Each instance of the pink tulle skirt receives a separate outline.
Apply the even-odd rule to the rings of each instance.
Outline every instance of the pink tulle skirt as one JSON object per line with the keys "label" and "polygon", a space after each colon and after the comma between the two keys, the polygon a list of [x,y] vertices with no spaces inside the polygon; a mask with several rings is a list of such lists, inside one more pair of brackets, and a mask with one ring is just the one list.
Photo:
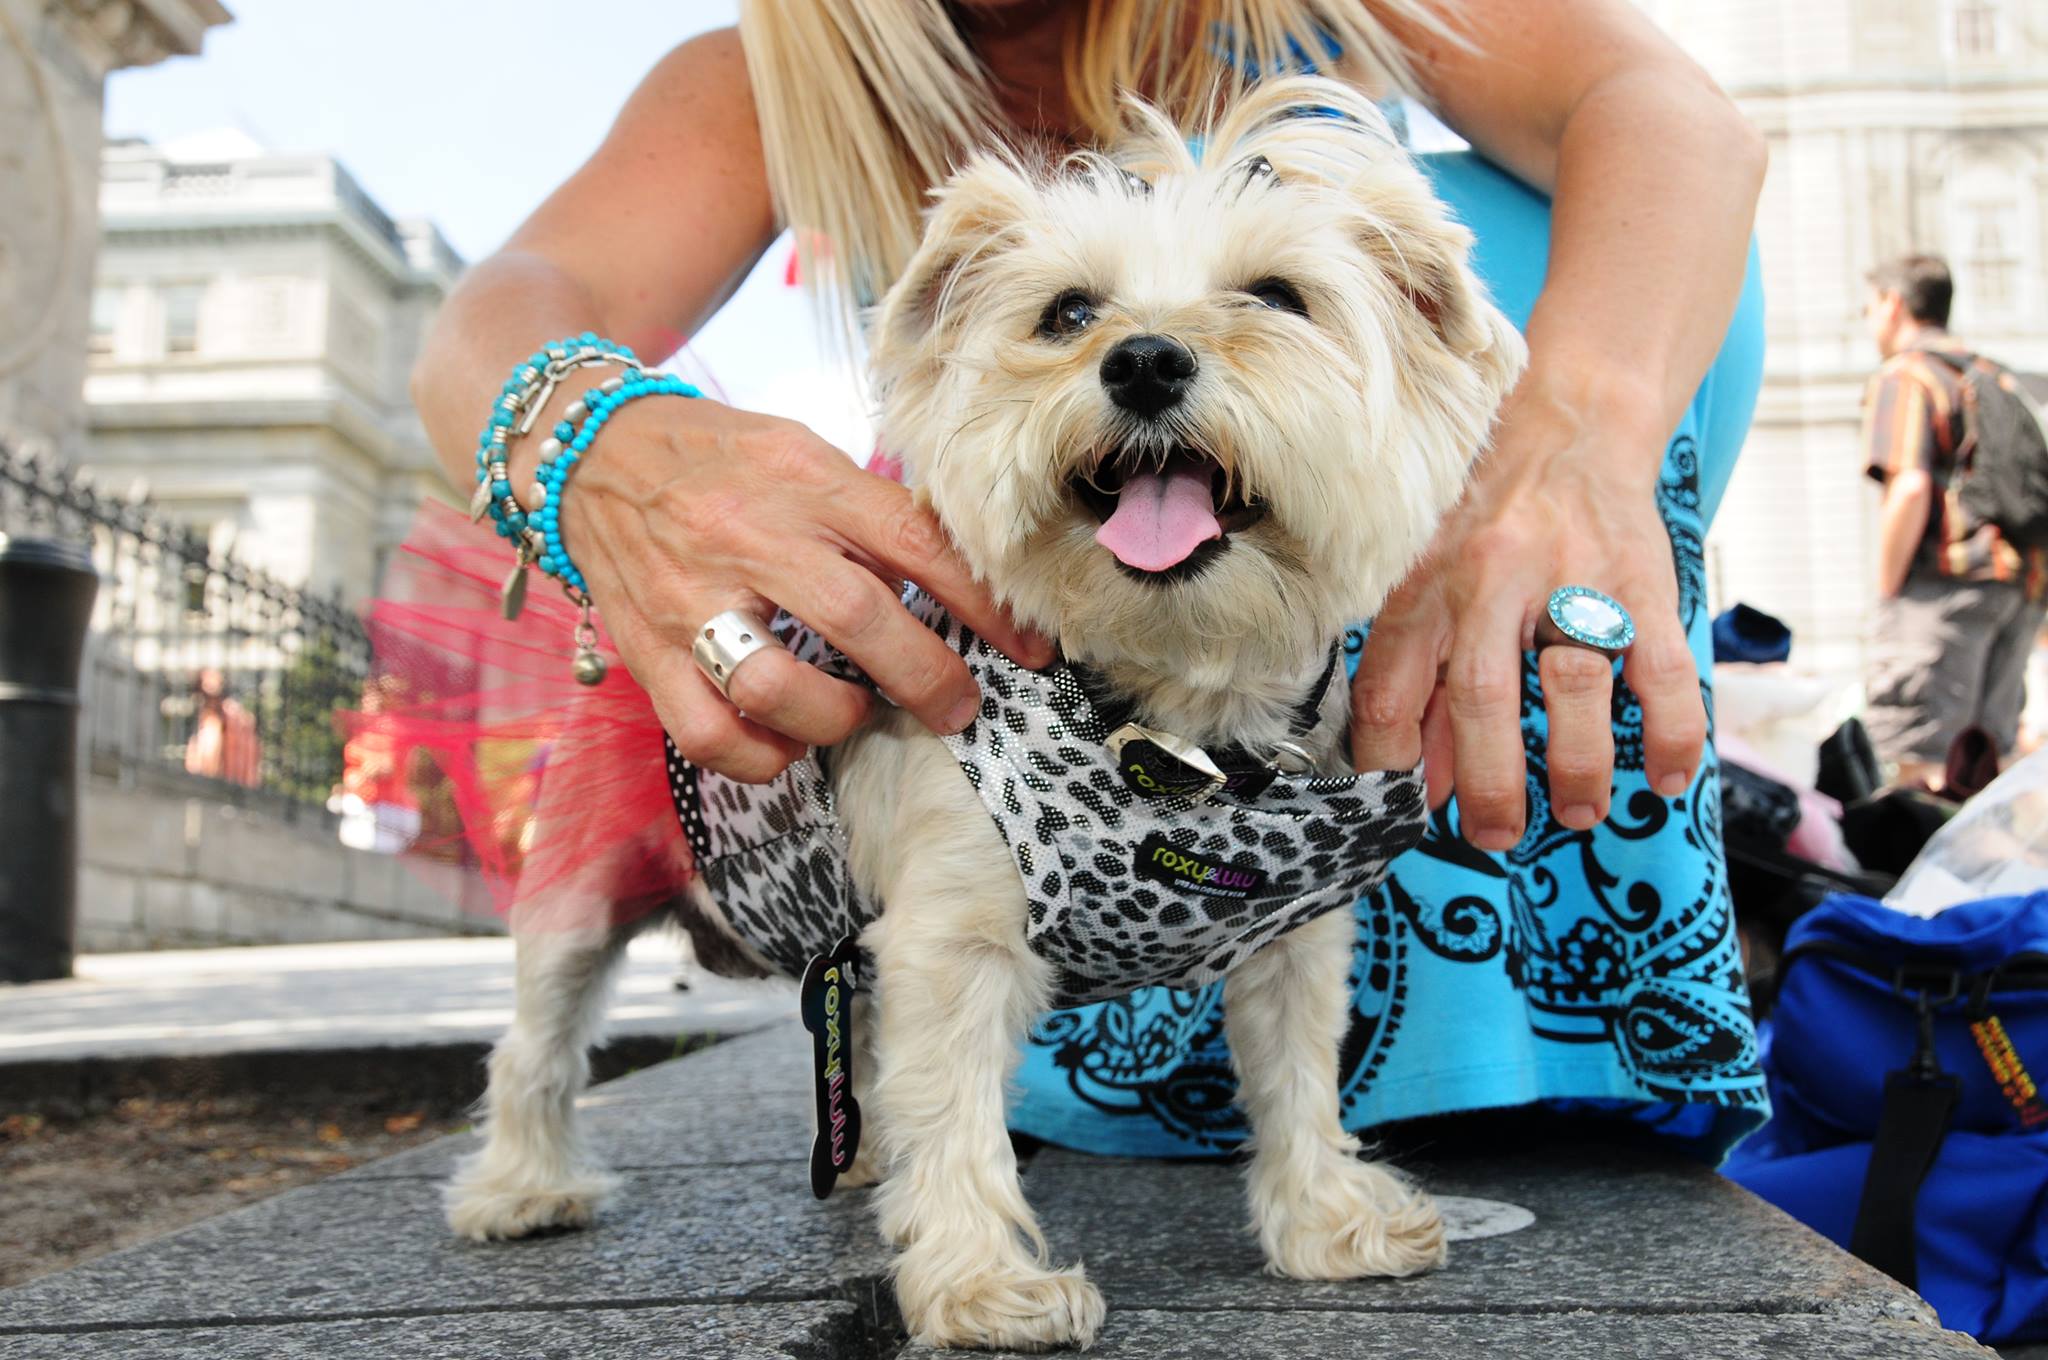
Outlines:
{"label": "pink tulle skirt", "polygon": [[[552,580],[535,572],[519,619],[504,620],[499,599],[512,559],[505,540],[451,508],[431,502],[424,506],[387,572],[384,593],[365,612],[375,658],[361,709],[339,715],[346,739],[392,752],[422,810],[421,828],[408,853],[423,862],[469,866],[479,873],[498,912],[518,917],[521,928],[578,928],[630,922],[670,899],[688,883],[693,868],[666,779],[663,729],[648,695],[627,671],[599,620],[599,650],[609,664],[602,683],[586,687],[572,676],[573,631],[580,614]],[[901,481],[901,463],[877,450],[867,471]]]}
{"label": "pink tulle skirt", "polygon": [[340,716],[347,740],[380,744],[393,751],[420,801],[423,826],[409,853],[430,861],[465,863],[479,871],[500,913],[517,913],[523,927],[586,927],[630,921],[673,896],[688,881],[691,864],[664,775],[663,730],[647,693],[632,678],[600,625],[599,650],[610,664],[602,684],[585,686],[572,676],[573,632],[579,614],[550,579],[536,575],[519,619],[504,620],[499,597],[511,560],[504,541],[454,510],[432,502],[424,507],[388,571],[385,593],[366,610],[375,659],[361,709]]}

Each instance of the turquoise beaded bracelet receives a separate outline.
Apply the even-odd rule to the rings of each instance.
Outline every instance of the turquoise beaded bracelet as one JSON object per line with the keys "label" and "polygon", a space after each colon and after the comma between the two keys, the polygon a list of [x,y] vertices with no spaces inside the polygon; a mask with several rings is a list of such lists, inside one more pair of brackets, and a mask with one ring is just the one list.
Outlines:
{"label": "turquoise beaded bracelet", "polygon": [[[697,388],[669,375],[645,375],[631,350],[588,332],[542,347],[516,369],[503,387],[477,443],[477,486],[470,507],[473,521],[490,515],[499,535],[516,542],[517,560],[502,589],[501,610],[508,622],[517,618],[523,607],[529,566],[561,580],[565,592],[582,614],[575,631],[574,674],[585,685],[603,680],[607,667],[596,647],[597,637],[587,585],[562,541],[558,510],[568,474],[615,411],[629,401],[648,395],[702,396]],[[623,372],[592,389],[566,409],[552,436],[541,445],[541,460],[529,510],[513,495],[509,480],[508,445],[512,438],[526,434],[559,385],[578,369],[603,364],[620,364]]]}
{"label": "turquoise beaded bracelet", "polygon": [[526,434],[559,385],[580,368],[614,363],[636,371],[640,365],[632,351],[588,332],[543,346],[515,369],[504,385],[478,440],[476,488],[470,504],[471,519],[479,522],[487,512],[496,523],[499,536],[513,538],[526,530],[525,517],[509,483],[507,446],[512,438]]}
{"label": "turquoise beaded bracelet", "polygon": [[700,389],[671,375],[648,376],[631,367],[621,375],[588,392],[582,404],[586,410],[580,429],[567,419],[557,425],[552,439],[544,444],[537,478],[535,513],[541,544],[537,564],[543,572],[561,580],[574,598],[587,595],[587,583],[562,542],[558,507],[569,474],[614,413],[629,402],[647,396],[670,395],[701,399]]}

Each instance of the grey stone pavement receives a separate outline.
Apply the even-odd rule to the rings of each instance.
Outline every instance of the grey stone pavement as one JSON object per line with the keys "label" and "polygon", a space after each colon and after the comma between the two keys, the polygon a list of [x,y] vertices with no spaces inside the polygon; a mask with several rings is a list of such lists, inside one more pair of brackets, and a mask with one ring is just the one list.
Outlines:
{"label": "grey stone pavement", "polygon": [[[259,1051],[372,1048],[496,1040],[512,1017],[513,947],[507,936],[168,951],[80,956],[73,979],[0,988],[0,1083],[7,1064],[70,1059],[181,1058]],[[684,963],[685,949],[676,938],[653,933],[634,942],[615,989],[609,1028],[613,1035],[748,1031],[795,1014],[794,988],[783,982],[731,982]],[[691,986],[685,993],[673,987],[680,971]]]}
{"label": "grey stone pavement", "polygon": [[[596,1088],[582,1112],[596,1149],[621,1175],[622,1193],[592,1230],[489,1246],[453,1240],[440,1221],[437,1184],[474,1135],[459,1135],[0,1294],[0,1360],[158,1356],[370,1358],[849,1357],[927,1360],[931,1353],[902,1341],[885,1281],[887,1259],[861,1192],[813,1201],[803,1165],[810,1134],[802,1031],[788,1021]],[[1933,1360],[1992,1354],[1939,1327],[1918,1299],[1710,1171],[1651,1151],[1581,1140],[1537,1146],[1505,1136],[1409,1146],[1401,1159],[1441,1194],[1518,1204],[1535,1217],[1518,1232],[1457,1243],[1445,1271],[1406,1282],[1304,1283],[1267,1277],[1245,1231],[1238,1169],[1224,1164],[1110,1161],[1044,1148],[1026,1164],[1025,1184],[1061,1260],[1085,1259],[1111,1310],[1094,1355],[1124,1357],[1671,1357],[1675,1360]]]}

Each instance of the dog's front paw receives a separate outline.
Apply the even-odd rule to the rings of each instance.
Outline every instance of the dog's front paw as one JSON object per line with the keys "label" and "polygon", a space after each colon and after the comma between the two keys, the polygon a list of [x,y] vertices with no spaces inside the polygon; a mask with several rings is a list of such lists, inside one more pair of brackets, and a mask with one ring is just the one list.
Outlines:
{"label": "dog's front paw", "polygon": [[1105,1306],[1100,1292],[1087,1280],[1080,1265],[1063,1271],[1000,1267],[956,1275],[946,1272],[969,1267],[969,1263],[913,1248],[897,1266],[897,1291],[904,1322],[914,1340],[932,1346],[1038,1351],[1070,1346],[1084,1350],[1092,1344],[1103,1321]]}
{"label": "dog's front paw", "polygon": [[1298,1279],[1339,1280],[1372,1277],[1408,1277],[1442,1266],[1448,1253],[1441,1216],[1433,1200],[1381,1167],[1347,1158],[1331,1165],[1299,1195],[1254,1195],[1254,1214],[1270,1272]]}
{"label": "dog's front paw", "polygon": [[586,1228],[617,1185],[613,1177],[595,1172],[581,1172],[547,1184],[464,1166],[444,1190],[444,1206],[449,1227],[460,1237],[481,1241],[519,1238],[547,1230]]}

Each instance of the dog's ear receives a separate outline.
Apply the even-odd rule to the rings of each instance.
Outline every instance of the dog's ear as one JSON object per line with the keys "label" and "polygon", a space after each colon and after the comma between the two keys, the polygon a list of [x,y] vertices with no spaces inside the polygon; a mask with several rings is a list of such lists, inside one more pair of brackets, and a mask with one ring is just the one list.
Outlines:
{"label": "dog's ear", "polygon": [[1384,184],[1365,196],[1357,230],[1361,245],[1450,352],[1480,369],[1492,390],[1503,395],[1518,376],[1526,357],[1521,336],[1494,305],[1470,264],[1473,233],[1452,219],[1421,182],[1402,186],[1389,192]]}
{"label": "dog's ear", "polygon": [[1027,217],[1034,193],[1030,179],[1015,161],[985,153],[973,159],[936,192],[921,243],[875,313],[870,339],[875,368],[880,377],[902,373],[921,353],[936,354],[954,291],[976,262],[1001,247],[1005,236]]}
{"label": "dog's ear", "polygon": [[1391,279],[1439,338],[1455,353],[1466,357],[1485,350],[1494,338],[1484,313],[1488,310],[1484,292],[1467,263],[1473,238],[1469,229],[1447,219],[1434,204],[1406,194],[1374,194],[1359,222],[1360,243],[1385,275]]}
{"label": "dog's ear", "polygon": [[[1468,262],[1473,235],[1449,216],[1392,131],[1384,114],[1370,98],[1345,84],[1314,75],[1264,81],[1225,110],[1208,140],[1231,157],[1241,184],[1303,184],[1318,192],[1335,192],[1347,202],[1353,236],[1453,356],[1487,370],[1489,356],[1507,361],[1504,369],[1519,370],[1519,339],[1489,300]],[[1513,380],[1510,371],[1496,385]]]}

